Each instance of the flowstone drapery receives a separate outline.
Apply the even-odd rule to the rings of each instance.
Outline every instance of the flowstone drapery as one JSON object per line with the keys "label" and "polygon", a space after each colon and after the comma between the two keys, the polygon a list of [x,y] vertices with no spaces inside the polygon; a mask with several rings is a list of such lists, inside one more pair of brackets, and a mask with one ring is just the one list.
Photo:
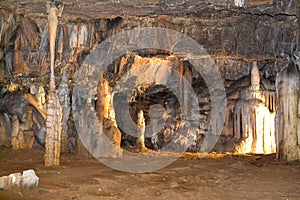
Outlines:
{"label": "flowstone drapery", "polygon": [[239,153],[247,153],[268,154],[276,152],[275,127],[275,113],[272,109],[276,110],[275,92],[271,92],[269,91],[265,93],[260,90],[260,73],[256,62],[254,61],[251,72],[251,84],[248,88],[244,89],[241,93],[240,99],[234,104],[227,106],[226,123],[224,131],[224,135],[234,137],[238,142],[234,149]]}

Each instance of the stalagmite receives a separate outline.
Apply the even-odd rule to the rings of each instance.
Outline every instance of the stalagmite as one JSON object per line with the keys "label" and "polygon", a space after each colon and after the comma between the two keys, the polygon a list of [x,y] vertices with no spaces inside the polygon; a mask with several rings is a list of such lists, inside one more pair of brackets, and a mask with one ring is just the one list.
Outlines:
{"label": "stalagmite", "polygon": [[47,98],[47,112],[46,127],[47,133],[46,137],[45,150],[44,162],[45,166],[59,165],[60,154],[61,136],[61,126],[62,112],[60,104],[55,85],[54,64],[55,66],[55,44],[57,31],[58,21],[58,17],[60,17],[62,13],[64,4],[60,2],[53,1],[51,5],[48,5],[49,10],[48,20],[50,40],[50,48],[51,64],[50,68],[51,72],[50,81],[50,89]]}
{"label": "stalagmite", "polygon": [[15,114],[12,118],[12,128],[11,139],[12,147],[14,150],[18,150],[19,148],[19,143],[18,139],[19,129],[20,127],[18,126],[20,126],[18,118]]}
{"label": "stalagmite", "polygon": [[299,98],[300,90],[300,78],[299,68],[294,62],[290,62],[287,66],[280,71],[277,78],[277,82],[279,98],[279,108],[280,112],[279,123],[280,137],[279,145],[280,143],[279,151],[279,155],[281,160],[289,161],[300,160],[300,142],[299,144],[300,120]]}
{"label": "stalagmite", "polygon": [[0,146],[4,145],[6,146],[10,146],[11,144],[11,140],[12,126],[11,121],[8,115],[9,114],[4,113],[0,113]]}
{"label": "stalagmite", "polygon": [[[239,143],[235,148],[238,153],[251,153],[268,154],[276,152],[275,128],[275,123],[276,97],[275,92],[271,91],[263,92],[260,89],[260,75],[258,67],[256,62],[254,62],[251,71],[251,85],[247,88],[241,92],[241,96],[235,105],[231,105],[227,107],[227,118],[231,118],[233,114],[232,121],[227,119],[224,131],[224,135],[230,135],[236,139]],[[233,113],[230,112],[233,110]]]}
{"label": "stalagmite", "polygon": [[110,89],[109,82],[104,78],[104,74],[103,73],[100,77],[100,79],[98,87],[98,92],[97,92],[99,96],[97,100],[96,106],[96,110],[98,114],[99,112],[99,119],[100,121],[104,119],[104,118],[108,119],[109,117],[110,102],[112,102],[112,98],[110,93]]}
{"label": "stalagmite", "polygon": [[64,68],[63,75],[58,89],[58,93],[63,114],[62,119],[62,123],[61,142],[61,152],[64,153],[68,153],[68,121],[70,113],[70,91],[68,83],[69,77],[68,79],[67,70],[65,66]]}
{"label": "stalagmite", "polygon": [[[97,101],[95,106],[94,104],[100,123],[100,129],[101,134],[105,134],[108,139],[114,146],[114,150],[111,152],[107,151],[106,153],[101,155],[102,156],[107,156],[107,155],[115,157],[121,157],[122,155],[121,142],[121,133],[117,126],[114,110],[113,101],[113,93],[111,92],[111,88],[109,85],[109,81],[106,80],[104,74],[101,74],[100,77],[97,90]],[[102,144],[103,147],[107,144]]]}
{"label": "stalagmite", "polygon": [[259,70],[257,66],[257,64],[258,63],[254,62],[252,67],[251,74],[251,86],[250,86],[252,90],[257,91],[260,89],[260,75]]}
{"label": "stalagmite", "polygon": [[138,113],[137,119],[138,131],[138,138],[136,143],[137,147],[141,150],[145,149],[145,120],[143,110],[140,110]]}

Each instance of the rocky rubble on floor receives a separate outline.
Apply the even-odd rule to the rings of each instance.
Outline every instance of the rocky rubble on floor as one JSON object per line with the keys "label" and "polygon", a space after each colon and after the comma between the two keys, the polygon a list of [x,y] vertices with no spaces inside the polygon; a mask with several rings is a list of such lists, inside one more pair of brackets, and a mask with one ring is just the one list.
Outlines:
{"label": "rocky rubble on floor", "polygon": [[0,177],[0,190],[7,190],[12,188],[13,187],[20,187],[28,189],[32,189],[37,187],[38,185],[39,177],[35,174],[34,170],[30,169],[31,170],[27,170],[23,171],[23,174],[19,173],[15,173],[11,174],[8,176],[4,176]]}

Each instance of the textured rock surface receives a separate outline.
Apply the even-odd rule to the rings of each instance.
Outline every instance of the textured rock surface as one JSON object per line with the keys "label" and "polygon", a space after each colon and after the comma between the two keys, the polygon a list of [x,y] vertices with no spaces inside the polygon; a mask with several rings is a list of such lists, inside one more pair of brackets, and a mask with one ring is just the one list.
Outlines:
{"label": "textured rock surface", "polygon": [[300,79],[299,67],[295,62],[290,62],[279,74],[278,78],[279,92],[279,123],[280,141],[279,145],[280,153],[281,158],[288,161],[300,160],[300,118],[299,111],[300,101],[299,95]]}
{"label": "textured rock surface", "polygon": [[11,174],[8,176],[4,176],[0,177],[0,190],[6,189],[4,190],[6,190],[16,186],[17,187],[22,187],[26,189],[30,189],[38,187],[39,177],[37,177],[34,171],[35,170],[29,169],[31,170],[27,170],[23,171],[23,174],[19,173],[15,173]]}
{"label": "textured rock surface", "polygon": [[[67,0],[65,4],[64,11],[57,28],[55,52],[55,75],[56,89],[61,82],[61,99],[71,97],[77,70],[79,69],[85,57],[104,40],[114,34],[136,27],[159,27],[168,28],[186,34],[203,46],[212,57],[222,76],[226,91],[228,103],[227,119],[230,119],[231,112],[238,112],[236,105],[251,82],[250,74],[252,63],[256,60],[259,71],[260,81],[260,92],[266,99],[262,105],[264,112],[276,112],[276,106],[275,83],[276,75],[287,63],[287,57],[291,57],[297,46],[299,29],[298,10],[299,4],[295,1],[278,1],[272,0],[238,1],[195,1],[191,0],[179,1],[129,1],[125,0],[115,1],[76,1]],[[39,102],[33,111],[33,120],[38,121],[35,112],[45,109],[45,94],[49,93],[49,81],[50,77],[49,68],[50,61],[48,29],[45,1],[9,1],[0,2],[1,7],[0,64],[0,75],[1,85],[7,93],[18,91],[27,92],[33,88],[32,92],[37,98]],[[172,52],[160,52],[155,50],[141,51],[135,56],[130,53],[111,64],[108,70],[106,79],[112,89],[120,77],[124,79],[136,77],[136,86],[144,86],[136,89],[136,93],[143,87],[148,89],[135,97],[149,99],[145,94],[159,93],[164,100],[170,98],[171,104],[173,96],[165,89],[145,86],[143,74],[156,79],[157,83],[165,83],[167,79],[165,70],[157,65],[158,72],[151,72],[145,63],[160,59]],[[204,79],[193,71],[193,67],[183,59],[178,63],[178,71],[186,77],[198,96],[200,116],[200,122],[195,139],[195,146],[200,145],[203,138],[209,131],[208,121],[210,117],[211,107],[211,101]],[[89,83],[90,96],[86,98],[96,105],[107,100],[109,107],[104,107],[105,117],[109,118],[115,114],[109,112],[114,108],[122,115],[122,95],[120,91],[108,98],[95,97],[97,89],[93,83]],[[72,118],[68,119],[66,114],[63,119],[64,152],[67,143],[72,150],[78,138]],[[158,134],[148,134],[153,136],[150,143],[151,149],[169,142],[167,134],[163,133],[163,137]],[[226,142],[231,143],[235,138],[232,125],[228,130],[226,126],[220,141],[224,151]],[[176,103],[163,113],[169,121],[177,117]],[[42,123],[33,123],[33,128],[36,136],[44,130],[43,126],[36,126]],[[22,116],[13,106],[9,113],[16,114],[22,120]],[[158,37],[154,37],[153,42],[168,43],[168,36],[161,42]],[[185,102],[189,101],[188,95],[181,92],[181,99]],[[145,108],[145,120],[147,125],[149,120],[148,116],[149,108]],[[116,121],[118,126],[122,123],[127,123],[116,115]],[[39,92],[35,92],[32,85],[44,87]],[[68,101],[61,101],[63,105],[68,113]],[[159,101],[153,94],[151,105]],[[88,70],[78,79],[90,75]],[[153,132],[153,127],[147,128],[145,133]],[[133,74],[129,75],[125,73],[131,67]],[[76,99],[77,107],[82,103],[80,99]],[[62,74],[69,74],[68,82]],[[142,68],[134,67],[145,62]],[[165,128],[171,134],[173,128]],[[160,119],[156,115],[152,121]],[[19,105],[20,111],[25,108]],[[95,115],[88,120],[96,119]],[[179,79],[177,84],[183,84]],[[164,104],[157,103],[164,108]],[[122,133],[123,138],[128,137]],[[126,96],[126,101],[131,98]],[[93,129],[89,134],[94,134]],[[112,100],[117,102],[108,103]],[[274,121],[272,116],[269,120]],[[158,127],[160,122],[156,121]],[[79,115],[84,113],[74,113]]]}
{"label": "textured rock surface", "polygon": [[[63,3],[54,1],[50,4],[47,4],[49,16],[48,14],[48,20],[50,43],[50,82],[49,84],[50,90],[47,96],[47,108],[46,114],[47,112],[46,125],[46,134],[45,151],[44,162],[45,166],[52,166],[59,165],[60,158],[61,144],[62,134],[61,136],[62,128],[62,109],[60,104],[60,100],[56,88],[54,71],[55,67],[55,55],[56,39],[58,24],[58,19],[61,15],[63,10]],[[64,140],[64,145],[63,149],[65,150],[66,146],[66,141]],[[63,138],[65,139],[65,135]],[[65,125],[65,119],[64,122]]]}
{"label": "textured rock surface", "polygon": [[4,145],[6,146],[10,146],[11,144],[11,139],[12,125],[11,121],[9,117],[6,113],[1,113],[0,116],[0,146]]}
{"label": "textured rock surface", "polygon": [[9,186],[11,178],[7,176],[4,176],[0,177],[0,188],[1,190],[6,189],[7,189],[11,186]]}
{"label": "textured rock surface", "polygon": [[247,89],[242,90],[240,98],[235,104],[230,104],[227,106],[225,127],[223,135],[232,137],[241,143],[235,146],[236,152],[243,153],[271,154],[276,152],[275,122],[275,111],[277,107],[275,91],[270,91],[265,94],[260,90],[260,74],[256,64],[254,61],[251,71],[251,85]]}
{"label": "textured rock surface", "polygon": [[21,173],[15,173],[13,174],[9,174],[11,175],[7,176],[11,178],[11,186],[16,186],[20,187],[23,181],[23,177]]}
{"label": "textured rock surface", "polygon": [[22,178],[22,187],[27,188],[34,188],[38,186],[39,178],[40,177],[37,177],[34,171],[34,170],[29,169],[31,170],[29,170],[23,171]]}

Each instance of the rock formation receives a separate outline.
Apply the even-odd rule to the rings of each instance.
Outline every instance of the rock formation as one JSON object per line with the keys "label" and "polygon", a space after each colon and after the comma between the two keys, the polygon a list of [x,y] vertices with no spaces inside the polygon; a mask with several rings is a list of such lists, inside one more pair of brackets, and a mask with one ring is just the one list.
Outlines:
{"label": "rock formation", "polygon": [[[235,148],[237,152],[242,153],[247,153],[268,154],[276,152],[275,123],[275,111],[277,107],[274,100],[270,106],[269,101],[270,91],[267,96],[260,90],[260,73],[256,62],[254,62],[251,71],[251,84],[248,88],[244,89],[241,93],[240,99],[236,103],[231,105],[227,107],[226,126],[225,124],[224,135],[235,137],[234,138],[239,141]],[[274,110],[270,110],[270,108],[275,108]],[[275,92],[272,93],[275,95]]]}
{"label": "rock formation", "polygon": [[[99,120],[101,127],[82,127],[89,130],[88,135],[92,135],[92,139],[86,142],[96,150],[105,146],[105,142],[99,139],[98,128],[102,130],[117,149],[122,145],[136,145],[137,111],[143,110],[145,121],[145,147],[153,149],[161,149],[172,141],[181,144],[193,144],[189,149],[200,150],[209,136],[214,134],[210,124],[213,100],[204,77],[196,71],[189,59],[200,60],[210,55],[214,62],[214,67],[219,70],[226,90],[227,100],[226,124],[214,151],[237,151],[243,153],[275,153],[274,134],[275,112],[280,123],[276,128],[280,136],[280,148],[282,152],[295,152],[281,154],[282,159],[291,160],[298,159],[297,144],[293,143],[298,139],[296,127],[297,118],[296,101],[297,70],[286,67],[287,59],[298,44],[299,21],[298,2],[274,1],[270,0],[254,1],[233,0],[229,1],[197,1],[187,0],[183,2],[155,1],[144,2],[114,1],[103,1],[92,4],[84,1],[68,1],[59,24],[57,17],[62,10],[59,2],[53,2],[49,9],[49,20],[47,20],[44,2],[23,0],[17,6],[9,1],[1,1],[0,24],[0,56],[1,116],[0,121],[8,132],[0,137],[7,141],[13,135],[12,141],[14,148],[20,148],[20,141],[31,147],[33,130],[36,144],[43,148],[45,141],[45,107],[47,103],[47,132],[53,132],[55,137],[47,134],[46,156],[50,160],[59,155],[57,149],[68,151],[67,146],[81,154],[85,154],[78,134],[74,124],[83,125],[85,121]],[[99,62],[106,61],[108,53],[123,47],[121,43],[114,49],[107,48],[107,53],[91,59],[85,67],[85,58],[102,45],[101,42],[113,35],[137,27],[159,27],[175,30],[190,37],[202,46],[208,52],[196,58],[190,53],[194,51],[185,44],[179,43],[184,51],[176,55],[172,54],[172,48],[167,51],[152,49],[144,49],[128,53],[107,64],[107,69],[102,75],[89,71]],[[75,80],[91,76],[99,76],[97,83],[89,82],[81,89],[89,91],[87,96],[82,96],[80,92],[73,90]],[[86,119],[75,119],[88,111],[78,112],[78,108],[87,102],[95,113]],[[151,39],[152,44],[179,44],[170,40],[169,34],[160,39],[157,32]],[[196,130],[191,130],[189,122],[181,118],[181,112],[199,120]],[[196,92],[199,105],[192,107],[190,94],[186,91],[189,85]],[[180,127],[190,133],[182,137],[174,139],[175,132]],[[168,65],[181,76],[175,78],[163,65]],[[280,82],[278,96],[275,92],[275,80],[278,72]],[[177,96],[170,89],[162,85],[169,82],[178,92]],[[287,129],[292,130],[293,138],[288,138]],[[286,124],[286,118],[294,117],[294,121]],[[132,119],[133,124],[125,120],[122,116]],[[51,137],[56,139],[56,144],[49,142]],[[60,103],[65,114],[61,115],[59,105]],[[84,66],[85,70],[80,74],[76,73]],[[151,84],[146,84],[145,78],[152,80]],[[118,151],[106,153],[116,156]],[[59,88],[59,99],[55,88]],[[196,115],[192,110],[197,110],[200,114]],[[58,147],[60,138],[63,146]],[[60,128],[60,116],[63,122]],[[58,136],[61,128],[62,137]],[[49,152],[57,153],[50,156]],[[73,107],[69,104],[72,99]],[[136,38],[131,37],[129,42]],[[11,125],[16,126],[10,130]],[[217,89],[212,92],[218,93]],[[30,136],[27,141],[26,135]]]}
{"label": "rock formation", "polygon": [[143,112],[143,110],[140,110],[138,113],[137,119],[138,131],[138,136],[136,144],[140,150],[146,149],[145,148],[145,120]]}
{"label": "rock formation", "polygon": [[25,189],[32,189],[37,187],[38,186],[39,178],[40,177],[36,176],[35,171],[31,169],[29,170],[27,170],[23,171],[23,174],[19,173],[15,173],[11,174],[8,176],[4,176],[0,177],[0,190],[6,190],[11,189],[15,187],[21,187]]}
{"label": "rock formation", "polygon": [[7,113],[1,113],[0,116],[0,146],[4,145],[6,146],[10,146],[11,144],[11,140],[12,124],[10,119]]}
{"label": "rock formation", "polygon": [[33,146],[41,148],[44,148],[45,140],[45,124],[46,114],[40,109],[40,105],[37,99],[32,95],[28,93],[24,94],[20,93],[11,93],[5,95],[0,101],[0,109],[3,114],[5,118],[2,119],[3,126],[1,127],[6,127],[5,131],[8,139],[11,143],[13,149],[17,149],[32,148]]}
{"label": "rock formation", "polygon": [[46,135],[45,152],[44,161],[45,166],[59,165],[60,152],[61,144],[61,129],[62,127],[61,122],[62,116],[62,112],[60,104],[59,97],[57,93],[55,82],[54,67],[55,69],[55,50],[56,38],[58,22],[58,17],[61,16],[63,9],[63,4],[59,2],[53,1],[49,8],[49,13],[48,20],[50,40],[50,74],[51,72],[50,78],[50,82],[49,84],[50,88],[49,92],[47,96],[47,111],[46,130],[47,134]]}
{"label": "rock formation", "polygon": [[60,104],[62,108],[62,114],[63,112],[61,124],[62,125],[61,136],[61,153],[67,153],[69,152],[68,145],[69,144],[68,137],[68,123],[70,112],[70,93],[68,73],[66,67],[64,67],[63,72],[62,78],[60,84],[58,88],[58,97],[59,95]]}
{"label": "rock formation", "polygon": [[300,160],[300,100],[299,96],[300,80],[299,66],[294,62],[290,60],[290,63],[279,72],[277,82],[278,86],[279,102],[279,121],[278,125],[279,133],[279,149],[280,159],[288,161]]}

